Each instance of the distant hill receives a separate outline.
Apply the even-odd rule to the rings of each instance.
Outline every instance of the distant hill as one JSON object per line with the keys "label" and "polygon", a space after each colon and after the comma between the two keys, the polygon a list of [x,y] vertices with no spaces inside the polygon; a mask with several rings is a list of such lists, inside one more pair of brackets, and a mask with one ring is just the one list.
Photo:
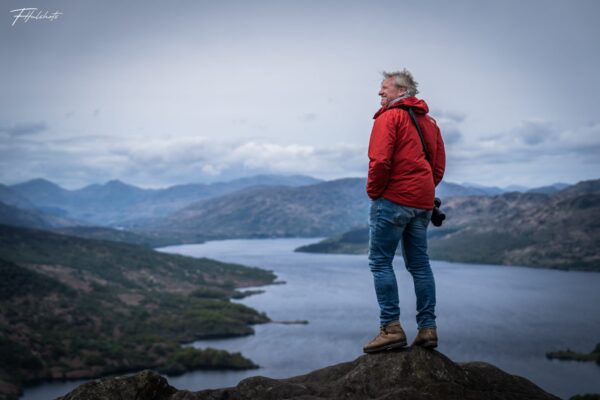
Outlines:
{"label": "distant hill", "polygon": [[78,222],[46,213],[36,209],[23,209],[0,202],[0,224],[5,224],[32,228],[49,229],[75,225]]}
{"label": "distant hill", "polygon": [[254,364],[240,355],[214,350],[200,350],[181,348],[180,343],[201,338],[246,335],[254,331],[249,325],[268,321],[266,316],[240,304],[229,302],[230,297],[244,295],[235,288],[272,283],[275,277],[271,271],[159,252],[129,244],[86,239],[44,231],[0,225],[0,397],[16,391],[21,384],[45,379],[90,378],[113,373],[153,368],[171,374],[197,368],[253,368]]}
{"label": "distant hill", "polygon": [[[77,190],[67,190],[45,179],[36,179],[7,187],[13,196],[18,196],[44,212],[60,216],[83,221],[90,225],[113,226],[129,226],[141,221],[165,216],[195,202],[219,196],[254,185],[279,186],[297,186],[316,183],[321,181],[311,177],[303,176],[256,175],[258,176],[238,179],[227,182],[218,182],[210,184],[195,184],[177,185],[163,189],[142,189],[115,179],[104,184],[93,184]],[[7,192],[0,200],[9,195]],[[4,193],[0,189],[0,196]]]}
{"label": "distant hill", "polygon": [[[327,236],[342,233],[351,228],[365,223],[369,200],[365,193],[366,179],[351,178],[322,182],[310,177],[299,176],[259,175],[232,181],[203,184],[177,185],[164,189],[141,189],[117,180],[72,191],[66,190],[46,180],[38,179],[5,188],[5,197],[21,198],[35,206],[36,215],[43,214],[44,224],[19,223],[6,212],[8,219],[0,221],[15,225],[45,228],[55,226],[46,222],[56,220],[71,221],[72,229],[64,229],[68,223],[61,223],[62,231],[85,237],[111,239],[146,245],[162,245],[180,243],[201,242],[208,239],[251,237]],[[445,202],[453,197],[486,196],[505,189],[473,185],[467,186],[442,181],[435,193]],[[550,193],[560,186],[552,185],[535,191]],[[76,225],[97,225],[94,229],[75,228]],[[106,228],[118,228],[119,233]]]}
{"label": "distant hill", "polygon": [[557,192],[565,189],[572,185],[564,183],[554,183],[556,184],[529,189],[528,192],[539,193],[544,193],[549,194]]}
{"label": "distant hill", "polygon": [[[513,192],[495,196],[477,196],[449,198],[442,208],[448,217],[442,228],[429,227],[429,250],[431,258],[463,262],[534,266],[553,268],[600,271],[600,226],[594,217],[600,212],[600,180],[581,182],[553,194]],[[368,228],[363,226],[315,244],[302,247],[297,251],[337,253],[366,253],[368,244]]]}
{"label": "distant hill", "polygon": [[570,184],[564,183],[556,183],[549,185],[540,187],[530,188],[520,185],[510,185],[503,188],[495,186],[487,186],[467,183],[463,183],[461,186],[472,192],[467,194],[457,194],[458,196],[471,195],[481,195],[492,196],[512,192],[524,192],[543,193],[550,194],[564,189],[570,186]]}
{"label": "distant hill", "polygon": [[129,243],[147,247],[159,247],[174,244],[184,243],[176,237],[165,237],[159,234],[155,234],[152,236],[138,234],[124,230],[120,230],[106,227],[92,226],[84,226],[84,223],[46,213],[37,209],[23,209],[7,205],[0,201],[0,224],[29,228],[46,230],[91,239],[109,240],[119,242]]}
{"label": "distant hill", "polygon": [[142,227],[141,233],[157,231],[170,235],[196,235],[201,231],[205,239],[218,238],[254,238],[269,237],[322,236],[342,232],[348,228],[366,221],[368,201],[365,191],[365,180],[358,178],[348,178],[299,187],[253,187],[189,206],[156,223]]}
{"label": "distant hill", "polygon": [[39,178],[22,183],[9,186],[11,190],[18,194],[37,206],[42,205],[48,205],[63,204],[67,202],[71,191],[62,188],[58,185],[45,179]]}
{"label": "distant hill", "polygon": [[490,195],[489,190],[485,188],[481,187],[474,187],[466,186],[448,182],[442,181],[436,189],[436,196],[442,198],[466,196],[483,196]]}
{"label": "distant hill", "polygon": [[[126,230],[94,226],[66,226],[68,227],[54,228],[51,231],[68,235],[73,236],[90,239],[105,240],[133,244],[150,248],[162,247],[170,245],[187,243],[175,237],[167,237],[159,234],[153,235],[144,235]],[[193,243],[201,243],[201,240],[193,240]]]}
{"label": "distant hill", "polygon": [[525,191],[529,189],[522,186],[511,186],[507,188],[501,188],[497,186],[490,186],[480,185],[473,183],[466,183],[466,182],[461,185],[471,190],[476,190],[480,192],[480,193],[476,195],[485,196],[493,196],[504,193],[509,192],[516,192]]}
{"label": "distant hill", "polygon": [[[196,203],[174,213],[165,218],[132,225],[130,228],[143,234],[160,234],[169,237],[175,237],[183,241],[231,238],[294,237],[328,236],[342,233],[347,230],[367,222],[367,213],[370,201],[365,192],[366,180],[362,178],[346,178],[296,188],[271,186],[267,187],[253,187]],[[457,184],[442,182],[436,190],[436,195],[442,198],[444,202],[454,197],[487,196],[484,190],[473,188],[468,188]]]}
{"label": "distant hill", "polygon": [[208,185],[215,188],[226,188],[227,191],[234,191],[253,186],[287,186],[296,187],[320,183],[323,180],[303,175],[291,175],[287,176],[283,175],[267,174],[263,174],[241,178],[225,182],[216,182]]}
{"label": "distant hill", "polygon": [[17,207],[23,209],[32,209],[36,206],[24,197],[20,195],[14,190],[5,185],[0,184],[0,202],[6,205]]}

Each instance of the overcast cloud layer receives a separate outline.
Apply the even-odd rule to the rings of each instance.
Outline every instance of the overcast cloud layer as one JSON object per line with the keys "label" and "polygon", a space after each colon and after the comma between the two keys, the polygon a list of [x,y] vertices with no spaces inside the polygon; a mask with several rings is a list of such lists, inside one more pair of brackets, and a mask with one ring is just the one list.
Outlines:
{"label": "overcast cloud layer", "polygon": [[[367,147],[382,70],[410,69],[419,83],[420,92],[441,126],[448,150],[447,181],[506,186],[512,184],[539,186],[560,181],[569,183],[600,177],[600,100],[599,1],[302,1],[175,1],[46,1],[3,1],[0,7],[0,75],[3,81],[0,102],[0,183],[11,184],[42,176],[71,189],[116,178],[144,187],[162,187],[183,183],[223,180],[259,173],[306,174],[325,179],[366,175]],[[15,20],[13,10],[28,7],[61,14],[56,20]]]}

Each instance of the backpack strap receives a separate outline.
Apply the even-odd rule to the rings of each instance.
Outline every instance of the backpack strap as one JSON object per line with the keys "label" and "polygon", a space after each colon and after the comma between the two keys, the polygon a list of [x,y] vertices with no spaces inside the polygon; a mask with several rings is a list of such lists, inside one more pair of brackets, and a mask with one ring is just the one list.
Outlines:
{"label": "backpack strap", "polygon": [[427,145],[426,143],[422,132],[420,126],[417,121],[413,110],[412,107],[404,106],[397,106],[397,108],[400,108],[408,112],[412,121],[416,128],[420,138],[427,161],[431,164],[432,163],[430,157]]}

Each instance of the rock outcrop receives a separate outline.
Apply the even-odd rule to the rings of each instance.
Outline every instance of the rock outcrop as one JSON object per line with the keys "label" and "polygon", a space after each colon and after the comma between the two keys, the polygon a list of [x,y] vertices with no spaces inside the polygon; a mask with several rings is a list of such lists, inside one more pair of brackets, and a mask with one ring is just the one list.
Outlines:
{"label": "rock outcrop", "polygon": [[144,371],[132,376],[102,379],[84,384],[58,400],[97,400],[101,399],[122,400],[138,399],[151,400],[269,400],[292,399],[315,400],[320,399],[437,400],[441,399],[448,400],[549,400],[558,398],[544,391],[527,379],[509,374],[487,363],[477,362],[457,364],[439,352],[420,348],[407,348],[402,350],[362,356],[351,362],[343,363],[317,370],[305,375],[284,379],[274,379],[258,376],[242,380],[236,387],[195,392],[179,390],[169,386],[166,379],[151,371]]}

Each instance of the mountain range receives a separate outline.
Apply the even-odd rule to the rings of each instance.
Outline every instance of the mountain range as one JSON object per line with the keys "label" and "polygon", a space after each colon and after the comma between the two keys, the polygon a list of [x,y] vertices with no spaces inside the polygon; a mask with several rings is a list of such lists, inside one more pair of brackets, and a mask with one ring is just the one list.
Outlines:
{"label": "mountain range", "polygon": [[[226,182],[188,184],[171,186],[163,189],[143,189],[114,179],[104,184],[92,184],[76,190],[68,190],[50,181],[40,178],[9,186],[0,184],[0,203],[36,213],[38,217],[47,219],[44,224],[48,226],[65,226],[90,225],[110,227],[126,227],[130,228],[154,222],[192,205],[251,187],[264,186],[271,187],[280,186],[293,187],[308,186],[324,182],[308,176],[259,175]],[[459,196],[484,195],[494,195],[510,191],[511,188],[488,187],[470,184],[461,185],[453,183],[442,182],[438,189],[437,195],[443,198]],[[556,184],[549,186],[530,190],[548,193],[564,188],[565,184]],[[528,189],[521,187],[521,192]]]}
{"label": "mountain range", "polygon": [[259,175],[252,177],[239,179],[227,182],[220,182],[209,184],[193,184],[177,185],[162,189],[144,189],[115,180],[102,184],[94,184],[75,190],[67,190],[54,183],[44,179],[36,179],[10,186],[2,185],[0,189],[0,202],[22,208],[29,209],[34,208],[47,214],[69,218],[82,225],[118,226],[141,219],[149,219],[165,216],[195,202],[219,196],[255,185],[274,186],[279,185],[298,186],[321,182],[317,179],[306,176]]}
{"label": "mountain range", "polygon": [[[151,247],[182,243],[197,243],[208,240],[236,238],[331,237],[327,241],[303,250],[309,251],[364,252],[368,236],[366,230],[369,202],[365,192],[365,179],[349,178],[327,181],[318,181],[309,177],[256,176],[242,180],[221,183],[174,186],[166,189],[142,189],[115,180],[103,185],[91,185],[76,191],[70,191],[43,179],[0,188],[0,223],[50,230],[82,237],[126,242]],[[525,191],[494,194],[505,189],[442,182],[435,193],[443,200],[442,208],[449,216],[442,229],[430,229],[432,256],[441,259],[468,262],[545,266],[559,268],[596,269],[598,265],[596,243],[599,231],[590,216],[596,211],[594,180],[573,185],[557,184]],[[591,185],[592,189],[586,194],[583,188]]]}
{"label": "mountain range", "polygon": [[322,236],[340,232],[365,221],[367,203],[364,189],[365,179],[349,178],[298,187],[276,187],[256,186],[239,191],[208,201],[195,203],[157,222],[139,227],[139,231],[144,233],[160,231],[173,235],[184,236],[202,232],[205,239],[230,238],[301,237]]}
{"label": "mountain range", "polygon": [[[232,181],[207,184],[176,185],[163,189],[143,189],[115,180],[102,184],[93,184],[77,190],[67,190],[54,183],[44,179],[36,179],[10,186],[0,184],[0,223],[33,228],[49,229],[88,238],[111,239],[150,246],[189,242],[199,242],[207,238],[237,237],[322,236],[345,229],[350,225],[361,222],[356,216],[339,215],[333,210],[334,218],[343,218],[346,222],[334,223],[326,218],[319,223],[321,210],[304,210],[302,197],[294,194],[294,188],[324,184],[322,197],[327,198],[327,192],[348,184],[350,188],[339,192],[348,194],[351,198],[336,199],[337,203],[352,204],[364,200],[364,180],[356,178],[345,179],[338,183],[329,184],[307,176],[259,175]],[[279,200],[297,203],[294,207],[278,211],[276,206],[267,207],[287,219],[294,210],[303,212],[290,217],[296,218],[297,229],[265,227],[261,229],[247,221],[248,217],[258,213],[277,196],[282,196]],[[445,197],[472,195],[483,195],[503,190],[499,188],[469,187],[443,182],[438,189],[438,195]],[[253,203],[252,195],[264,193],[267,200],[256,202],[253,207],[246,207],[248,211],[236,213],[235,221],[223,210],[213,210],[219,202],[228,204],[229,212],[236,207],[232,202],[245,207],[246,199]],[[198,229],[193,225],[205,226],[201,217],[198,221],[182,221],[185,215],[196,216],[205,214],[206,209],[220,229]],[[262,215],[259,219],[266,223],[272,221],[274,217]],[[314,200],[323,205],[323,199],[312,197],[306,201]],[[308,192],[317,193],[321,188],[308,188]],[[285,193],[291,190],[289,199]]]}
{"label": "mountain range", "polygon": [[[362,178],[346,178],[298,187],[275,187],[255,186],[214,199],[194,203],[166,217],[133,227],[136,232],[147,235],[160,233],[185,240],[202,240],[231,238],[300,237],[313,237],[340,234],[350,229],[367,223],[369,200],[365,192],[366,180]],[[442,182],[436,190],[436,194],[444,199],[475,196],[490,197],[483,189],[465,187],[457,184]]]}
{"label": "mountain range", "polygon": [[[553,268],[600,271],[600,225],[594,216],[600,212],[600,179],[582,182],[551,194],[532,192],[521,193],[515,192],[492,196],[469,196],[448,198],[441,209],[448,215],[441,228],[430,227],[429,253],[432,258],[451,261],[498,264],[535,266]],[[362,226],[314,244],[302,247],[297,251],[336,253],[366,253],[368,249],[368,227]]]}

